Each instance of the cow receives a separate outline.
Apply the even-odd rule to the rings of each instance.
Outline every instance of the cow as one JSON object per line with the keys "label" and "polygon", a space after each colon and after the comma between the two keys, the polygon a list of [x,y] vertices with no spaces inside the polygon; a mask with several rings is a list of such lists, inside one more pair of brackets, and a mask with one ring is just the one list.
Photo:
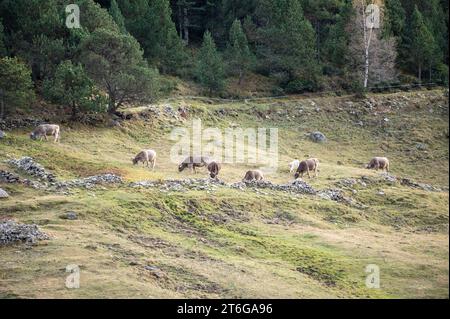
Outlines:
{"label": "cow", "polygon": [[156,161],[157,153],[153,150],[143,150],[134,158],[132,160],[133,164],[136,165],[140,163],[138,162],[142,162],[145,167],[145,163],[149,168],[151,162],[152,168],[152,170],[154,170],[156,165]]}
{"label": "cow", "polygon": [[243,180],[243,182],[261,181],[264,180],[264,176],[262,172],[258,170],[251,170],[247,172]]}
{"label": "cow", "polygon": [[191,169],[192,172],[197,173],[197,168],[208,166],[211,161],[208,157],[200,156],[189,156],[178,166],[178,170],[180,173],[184,171],[187,168]]}
{"label": "cow", "polygon": [[299,160],[296,160],[292,161],[289,165],[290,169],[290,173],[291,173],[295,172],[298,168],[300,164],[300,161]]}
{"label": "cow", "polygon": [[384,157],[374,157],[366,167],[368,169],[374,169],[378,171],[379,169],[384,170],[387,172],[391,171],[390,170],[390,162],[388,158]]}
{"label": "cow", "polygon": [[51,124],[42,124],[35,128],[33,132],[29,135],[32,140],[38,140],[38,139],[42,141],[44,137],[46,141],[48,140],[47,136],[50,135],[50,136],[54,136],[54,143],[59,142],[60,138],[60,127],[59,125]]}
{"label": "cow", "polygon": [[215,178],[218,176],[221,169],[221,165],[218,163],[214,161],[212,161],[212,162],[208,164],[207,168],[210,174],[210,177],[214,179]]}
{"label": "cow", "polygon": [[318,176],[319,168],[319,164],[320,164],[319,160],[315,158],[311,158],[301,162],[299,166],[295,175],[295,179],[302,178],[303,178],[304,174],[307,173],[308,177],[311,178],[310,172],[313,171],[315,175],[316,179]]}

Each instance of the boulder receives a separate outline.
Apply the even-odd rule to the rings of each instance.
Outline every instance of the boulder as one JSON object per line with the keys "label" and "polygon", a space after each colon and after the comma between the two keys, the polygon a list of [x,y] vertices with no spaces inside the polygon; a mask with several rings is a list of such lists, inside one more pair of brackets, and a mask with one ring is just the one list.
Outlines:
{"label": "boulder", "polygon": [[9,197],[9,194],[7,192],[0,188],[0,199],[7,198]]}
{"label": "boulder", "polygon": [[0,245],[6,245],[18,242],[22,242],[29,243],[33,244],[40,240],[45,240],[49,239],[49,236],[39,230],[38,226],[33,224],[29,225],[25,224],[21,224],[13,221],[0,222]]}
{"label": "boulder", "polygon": [[326,136],[322,133],[318,131],[310,134],[310,138],[313,142],[318,143],[325,143],[327,140]]}
{"label": "boulder", "polygon": [[0,131],[0,140],[6,138],[6,133],[1,130]]}

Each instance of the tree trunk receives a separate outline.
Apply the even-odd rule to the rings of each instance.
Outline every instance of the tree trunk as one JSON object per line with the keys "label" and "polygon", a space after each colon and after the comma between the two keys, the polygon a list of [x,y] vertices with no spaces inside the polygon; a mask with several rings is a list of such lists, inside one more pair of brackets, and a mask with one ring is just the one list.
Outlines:
{"label": "tree trunk", "polygon": [[77,110],[76,103],[74,102],[72,102],[72,114],[71,116],[72,120],[76,120],[77,114],[78,113]]}
{"label": "tree trunk", "polygon": [[244,74],[243,70],[240,70],[239,73],[239,80],[238,84],[241,85],[243,81],[244,75]]}
{"label": "tree trunk", "polygon": [[188,45],[189,43],[189,23],[188,8],[184,8],[183,13],[183,36],[185,44]]}
{"label": "tree trunk", "polygon": [[5,115],[5,109],[4,105],[3,94],[2,90],[0,90],[0,119],[3,119]]}
{"label": "tree trunk", "polygon": [[5,115],[5,111],[3,98],[0,95],[0,119],[4,119]]}
{"label": "tree trunk", "polygon": [[418,74],[419,84],[423,83],[422,82],[422,67],[421,63],[419,63],[418,70]]}
{"label": "tree trunk", "polygon": [[364,80],[364,88],[367,89],[368,85],[369,76],[370,68],[370,49],[373,33],[373,28],[370,28],[370,30],[368,30],[366,13],[366,3],[364,0],[362,9],[363,11],[363,20],[364,40],[365,50],[364,55],[365,53]]}

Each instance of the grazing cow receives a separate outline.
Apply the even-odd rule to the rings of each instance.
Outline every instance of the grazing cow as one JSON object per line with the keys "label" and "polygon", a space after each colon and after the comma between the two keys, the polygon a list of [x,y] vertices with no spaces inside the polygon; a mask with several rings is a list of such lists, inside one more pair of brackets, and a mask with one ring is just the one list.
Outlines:
{"label": "grazing cow", "polygon": [[212,161],[207,167],[207,168],[210,173],[210,177],[214,179],[215,178],[218,176],[221,169],[221,165],[214,161]]}
{"label": "grazing cow", "polygon": [[258,170],[252,170],[247,172],[243,180],[243,182],[261,181],[264,180],[264,176],[262,172]]}
{"label": "grazing cow", "polygon": [[389,172],[390,170],[390,162],[388,158],[384,157],[374,157],[366,167],[368,169],[382,170],[386,170],[386,172]]}
{"label": "grazing cow", "polygon": [[290,173],[291,173],[295,172],[298,168],[300,164],[300,161],[299,160],[295,160],[289,164],[290,169]]}
{"label": "grazing cow", "polygon": [[318,159],[314,158],[300,162],[299,166],[295,175],[295,179],[298,179],[299,177],[303,178],[304,174],[307,173],[308,177],[311,178],[310,172],[313,171],[315,175],[316,179],[318,177],[319,165],[320,164]]}
{"label": "grazing cow", "polygon": [[38,140],[36,139],[42,140],[44,137],[46,141],[48,140],[47,135],[54,136],[54,142],[59,142],[60,138],[60,129],[59,125],[49,124],[42,124],[35,128],[34,131],[30,134],[30,138],[34,140]]}
{"label": "grazing cow", "polygon": [[186,168],[188,168],[195,173],[197,173],[196,168],[199,168],[207,166],[211,161],[208,157],[200,156],[189,156],[180,164],[178,168],[179,172],[183,172]]}
{"label": "grazing cow", "polygon": [[148,168],[151,162],[152,168],[153,171],[156,165],[156,161],[157,153],[153,150],[143,150],[145,151],[141,151],[134,159],[132,159],[133,164],[136,165],[140,163],[138,162],[142,162],[145,167],[145,163],[146,164]]}

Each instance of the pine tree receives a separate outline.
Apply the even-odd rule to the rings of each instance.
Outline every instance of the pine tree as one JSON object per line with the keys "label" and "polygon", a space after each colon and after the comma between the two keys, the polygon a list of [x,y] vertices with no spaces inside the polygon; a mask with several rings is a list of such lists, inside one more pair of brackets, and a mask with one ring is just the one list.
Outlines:
{"label": "pine tree", "polygon": [[319,67],[316,59],[315,44],[316,39],[314,30],[311,24],[304,17],[302,8],[298,0],[263,0],[260,4],[257,14],[261,24],[264,25],[260,29],[260,43],[258,52],[261,57],[261,63],[268,69],[267,71],[272,74],[281,74],[280,83],[286,87],[288,91],[294,93],[314,90],[317,86]]}
{"label": "pine tree", "polygon": [[436,47],[435,41],[433,35],[430,31],[426,25],[422,15],[417,6],[415,6],[413,14],[411,20],[409,33],[410,35],[410,42],[408,47],[412,61],[416,68],[418,77],[420,83],[422,80],[422,73],[427,63],[433,60]]}
{"label": "pine tree", "polygon": [[385,0],[385,18],[384,31],[387,36],[391,36],[400,37],[404,31],[406,23],[406,13],[402,5],[400,0]]}
{"label": "pine tree", "polygon": [[16,58],[5,57],[0,59],[0,118],[4,118],[4,116],[14,112],[14,108],[27,106],[31,104],[34,98],[33,83],[31,77],[31,71],[27,65]]}
{"label": "pine tree", "polygon": [[117,0],[111,0],[109,11],[110,14],[115,22],[119,28],[120,31],[124,33],[126,33],[125,20],[116,1]]}
{"label": "pine tree", "polygon": [[[54,103],[58,103],[71,108],[72,119],[76,119],[77,115],[81,112],[90,111],[99,111],[97,100],[98,99],[92,98],[99,95],[92,80],[88,77],[83,68],[82,65],[75,65],[70,61],[63,61],[57,68],[53,78],[45,81],[43,87],[43,92],[45,97]],[[102,111],[106,111],[105,107]]]}
{"label": "pine tree", "polygon": [[253,60],[253,56],[249,48],[247,37],[243,31],[242,26],[240,20],[235,20],[230,30],[228,52],[229,62],[230,68],[232,73],[239,76],[239,84],[241,84],[244,77],[246,73],[251,67]]}
{"label": "pine tree", "polygon": [[147,37],[146,45],[144,48],[149,59],[155,61],[155,64],[160,68],[163,73],[176,73],[178,69],[182,67],[186,59],[183,43],[178,36],[175,25],[171,17],[172,13],[169,0],[149,0],[149,20],[151,33]]}
{"label": "pine tree", "polygon": [[198,54],[198,58],[196,72],[197,77],[200,84],[209,89],[209,93],[211,94],[215,91],[219,91],[223,89],[225,76],[224,71],[223,62],[221,57],[217,50],[216,45],[212,36],[210,32],[208,31],[204,33],[204,38],[202,46]]}
{"label": "pine tree", "polygon": [[144,50],[145,57],[151,65],[158,67],[164,73],[176,73],[184,66],[186,59],[186,53],[182,42],[177,33],[175,25],[171,18],[172,14],[169,0],[121,0],[120,4],[125,17],[125,21],[127,29],[138,41]]}

